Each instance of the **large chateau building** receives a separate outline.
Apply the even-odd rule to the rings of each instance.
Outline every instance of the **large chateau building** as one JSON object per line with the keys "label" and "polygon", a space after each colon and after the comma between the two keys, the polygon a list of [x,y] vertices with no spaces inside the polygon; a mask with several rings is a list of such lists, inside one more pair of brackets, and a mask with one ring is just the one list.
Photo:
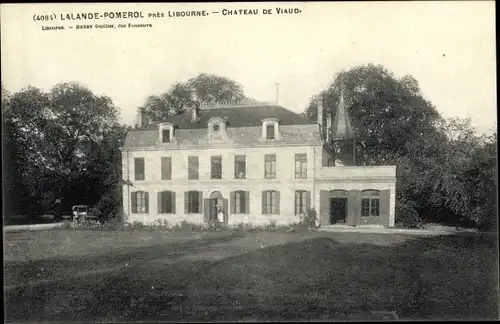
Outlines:
{"label": "large chateau building", "polygon": [[193,223],[207,223],[223,211],[224,221],[228,224],[249,223],[262,225],[271,223],[284,224],[298,222],[309,209],[315,209],[322,226],[334,224],[364,225],[371,224],[394,226],[396,166],[347,166],[336,163],[335,154],[331,144],[334,139],[343,137],[352,138],[352,132],[342,96],[334,114],[329,108],[323,121],[323,99],[318,99],[318,121],[314,122],[280,106],[270,104],[252,103],[204,105],[163,121],[142,125],[128,133],[122,151],[122,167],[125,183],[123,187],[123,211],[128,222],[152,223],[165,220],[171,225],[184,220]]}

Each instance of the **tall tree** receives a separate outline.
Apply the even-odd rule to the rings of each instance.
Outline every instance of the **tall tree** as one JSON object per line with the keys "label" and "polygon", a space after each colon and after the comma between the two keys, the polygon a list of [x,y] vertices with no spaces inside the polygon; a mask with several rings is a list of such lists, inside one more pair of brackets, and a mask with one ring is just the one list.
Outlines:
{"label": "tall tree", "polygon": [[198,105],[203,102],[238,101],[245,99],[242,86],[236,82],[228,78],[211,74],[206,74],[202,73],[194,77],[183,83],[176,83],[166,92],[162,94],[149,96],[142,107],[149,120],[162,120],[167,119],[172,116],[184,112],[185,108],[192,105]]}
{"label": "tall tree", "polygon": [[[434,130],[433,124],[439,119],[439,114],[433,105],[421,96],[417,81],[412,76],[406,76],[400,79],[396,78],[382,66],[366,65],[338,73],[329,87],[321,93],[325,100],[324,120],[326,120],[326,109],[332,109],[335,113],[335,108],[339,100],[341,88],[343,88],[346,107],[352,120],[352,126],[358,140],[357,159],[359,163],[368,165],[377,164],[387,164],[389,156],[395,152],[402,154],[407,153],[407,144]],[[317,107],[315,101],[311,100],[304,113],[306,117],[312,120],[317,120]]]}
{"label": "tall tree", "polygon": [[[381,66],[368,65],[354,68],[336,75],[331,85],[321,93],[325,98],[325,108],[335,107],[339,99],[340,88],[344,88],[344,96],[352,121],[353,128],[359,144],[356,149],[358,161],[365,165],[393,164],[397,166],[397,198],[398,202],[416,209],[422,215],[429,215],[436,220],[442,220],[439,216],[441,211],[451,216],[457,223],[462,217],[481,226],[489,225],[496,214],[496,191],[497,185],[495,180],[496,164],[496,136],[486,138],[477,135],[468,120],[441,117],[433,105],[423,98],[417,80],[408,75],[398,79]],[[315,103],[312,99],[304,113],[306,117],[316,121],[317,109]]]}
{"label": "tall tree", "polygon": [[108,97],[94,94],[88,89],[76,83],[63,83],[55,86],[47,94],[33,87],[29,87],[11,95],[6,111],[8,121],[17,132],[16,148],[19,152],[16,163],[22,164],[23,184],[29,192],[30,201],[35,201],[47,209],[54,202],[56,195],[66,195],[66,201],[72,196],[95,201],[98,197],[100,183],[91,182],[88,175],[89,169],[96,161],[106,156],[95,154],[103,144],[107,135],[115,130],[119,111]]}

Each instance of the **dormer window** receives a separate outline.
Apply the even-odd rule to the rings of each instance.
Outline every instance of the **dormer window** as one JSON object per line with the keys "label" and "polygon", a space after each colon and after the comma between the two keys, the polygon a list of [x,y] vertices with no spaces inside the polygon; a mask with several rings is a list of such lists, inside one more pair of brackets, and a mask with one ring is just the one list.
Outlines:
{"label": "dormer window", "polygon": [[275,126],[272,124],[268,124],[266,128],[266,139],[270,140],[271,139],[275,139]]}
{"label": "dormer window", "polygon": [[159,142],[163,144],[166,144],[174,142],[174,128],[173,124],[167,123],[162,123],[160,124],[159,125]]}
{"label": "dormer window", "polygon": [[226,121],[224,118],[218,117],[212,117],[208,122],[208,127],[207,129],[208,133],[208,137],[213,140],[223,140],[227,138],[226,127]]}
{"label": "dormer window", "polygon": [[279,120],[274,118],[267,118],[263,120],[262,121],[262,139],[265,140],[279,140],[280,138],[279,125]]}
{"label": "dormer window", "polygon": [[170,143],[171,139],[170,129],[163,129],[162,132],[162,142],[165,143]]}

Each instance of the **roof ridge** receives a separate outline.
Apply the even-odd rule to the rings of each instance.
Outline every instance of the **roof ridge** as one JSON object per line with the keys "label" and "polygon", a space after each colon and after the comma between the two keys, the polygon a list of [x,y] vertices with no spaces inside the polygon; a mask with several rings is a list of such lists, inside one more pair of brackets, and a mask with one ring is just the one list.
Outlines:
{"label": "roof ridge", "polygon": [[232,108],[252,107],[256,107],[275,106],[274,104],[266,102],[262,102],[256,101],[249,102],[248,100],[243,100],[245,101],[233,101],[205,102],[201,102],[199,107],[203,110],[211,109]]}

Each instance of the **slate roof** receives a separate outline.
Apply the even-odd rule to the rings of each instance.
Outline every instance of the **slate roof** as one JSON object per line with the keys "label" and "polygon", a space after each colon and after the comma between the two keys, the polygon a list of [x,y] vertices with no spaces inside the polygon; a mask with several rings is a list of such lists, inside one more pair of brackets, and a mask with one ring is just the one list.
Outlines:
{"label": "slate roof", "polygon": [[266,118],[277,118],[280,122],[279,132],[282,138],[277,142],[290,142],[321,141],[318,124],[298,114],[279,106],[269,105],[253,106],[215,108],[201,109],[199,113],[199,121],[191,122],[191,113],[187,112],[173,117],[167,120],[156,122],[141,128],[133,130],[128,133],[123,148],[142,147],[150,147],[159,145],[158,123],[168,122],[175,125],[175,143],[169,144],[174,146],[210,144],[207,133],[207,123],[213,116],[227,119],[227,134],[231,142],[237,144],[247,144],[260,143],[262,127],[262,120]]}
{"label": "slate roof", "polygon": [[254,106],[201,109],[199,112],[199,122],[191,122],[191,113],[187,112],[183,114],[174,116],[171,118],[163,121],[159,121],[137,130],[158,130],[158,123],[167,122],[174,124],[180,129],[199,129],[206,128],[210,118],[215,117],[227,118],[230,127],[241,127],[262,126],[262,119],[269,118],[276,118],[280,120],[280,125],[300,125],[317,124],[298,114],[280,106],[270,105],[260,105]]}
{"label": "slate roof", "polygon": [[[318,125],[302,125],[300,127],[289,125],[287,126],[280,126],[281,139],[275,143],[284,142],[299,142],[321,141]],[[180,129],[175,131],[175,139],[176,143],[165,146],[172,146],[197,145],[210,144],[211,142],[208,138],[206,129]],[[261,136],[262,127],[251,127],[229,128],[227,130],[229,139],[232,143],[245,145],[259,143]],[[149,131],[132,131],[128,133],[124,145],[125,148],[136,147],[150,147],[160,145],[158,131],[154,130]]]}

